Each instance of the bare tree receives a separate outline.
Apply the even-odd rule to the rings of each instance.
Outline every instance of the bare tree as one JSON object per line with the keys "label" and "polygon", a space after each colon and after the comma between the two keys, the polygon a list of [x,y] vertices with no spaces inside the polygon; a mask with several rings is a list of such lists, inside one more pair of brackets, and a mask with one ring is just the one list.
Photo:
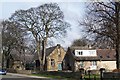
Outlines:
{"label": "bare tree", "polygon": [[23,38],[24,34],[22,30],[21,30],[19,25],[18,25],[13,22],[11,22],[7,20],[2,22],[3,27],[2,32],[2,41],[3,53],[5,57],[5,59],[6,59],[8,64],[7,65],[8,69],[9,67],[9,59],[12,58],[10,54],[10,53],[12,50],[13,49],[17,49],[21,54],[21,52],[24,48],[24,43]]}
{"label": "bare tree", "polygon": [[[66,30],[70,25],[66,22],[64,20],[64,16],[62,11],[61,11],[59,6],[57,6],[59,5],[55,3],[51,3],[49,4],[44,4],[36,8],[31,8],[27,10],[21,10],[17,11],[11,16],[10,20],[11,20],[23,26],[22,28],[26,29],[27,30],[32,33],[32,34],[35,39],[37,48],[36,46],[36,49],[39,57],[40,65],[40,69],[43,70],[43,67],[45,63],[46,53],[46,47],[48,38],[55,37],[57,37],[61,35],[65,35],[66,31]],[[40,54],[42,43],[43,41],[43,54]]]}
{"label": "bare tree", "polygon": [[90,3],[89,7],[87,7],[87,11],[86,18],[82,23],[83,26],[84,24],[86,32],[93,34],[94,38],[95,37],[97,38],[94,40],[99,40],[105,42],[107,41],[109,43],[105,43],[110,45],[108,46],[111,46],[115,48],[116,52],[116,59],[117,69],[119,69],[120,67],[120,1],[116,2],[112,0],[107,1],[109,2],[94,2]]}
{"label": "bare tree", "polygon": [[46,50],[46,47],[48,38],[55,37],[59,37],[61,35],[65,35],[66,31],[66,30],[69,26],[69,24],[68,23],[64,21],[64,17],[63,13],[60,9],[58,5],[59,4],[45,4],[39,7],[38,8],[39,11],[38,12],[40,16],[42,25],[42,30],[43,30],[41,34],[41,35],[43,42],[44,47],[43,50],[44,48],[43,59],[43,65],[45,65]]}
{"label": "bare tree", "polygon": [[87,45],[88,44],[87,39],[83,39],[85,38],[81,39],[78,39],[74,40],[71,46],[82,46],[83,47]]}

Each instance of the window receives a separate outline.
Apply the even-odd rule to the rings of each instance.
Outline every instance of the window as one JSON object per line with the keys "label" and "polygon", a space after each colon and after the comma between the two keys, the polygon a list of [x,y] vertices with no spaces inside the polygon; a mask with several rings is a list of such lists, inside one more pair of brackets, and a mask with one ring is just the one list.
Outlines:
{"label": "window", "polygon": [[101,56],[100,54],[100,58],[104,58]]}
{"label": "window", "polygon": [[108,56],[107,54],[107,58],[110,58],[109,54]]}
{"label": "window", "polygon": [[59,57],[61,57],[61,53],[59,51],[58,56]]}
{"label": "window", "polygon": [[51,59],[51,66],[54,67],[55,65],[55,60],[53,59]]}
{"label": "window", "polygon": [[81,55],[83,55],[83,52],[81,50]]}
{"label": "window", "polygon": [[97,64],[97,62],[96,61],[92,61],[91,64],[92,66],[96,66]]}
{"label": "window", "polygon": [[83,52],[81,51],[77,53],[79,54],[77,55],[83,55]]}
{"label": "window", "polygon": [[58,51],[58,55],[62,54],[61,53],[59,48]]}
{"label": "window", "polygon": [[61,52],[59,48],[58,51],[58,61],[61,61]]}
{"label": "window", "polygon": [[20,68],[20,66],[15,66],[18,68]]}
{"label": "window", "polygon": [[83,68],[84,62],[82,61],[80,61],[80,68]]}

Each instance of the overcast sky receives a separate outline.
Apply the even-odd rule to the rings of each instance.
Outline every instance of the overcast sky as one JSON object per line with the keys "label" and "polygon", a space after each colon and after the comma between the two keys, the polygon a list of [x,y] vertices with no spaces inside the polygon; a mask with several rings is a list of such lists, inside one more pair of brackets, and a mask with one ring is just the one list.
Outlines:
{"label": "overcast sky", "polygon": [[65,47],[70,46],[73,40],[80,38],[82,35],[81,30],[78,28],[80,27],[78,23],[78,20],[82,20],[84,17],[85,4],[83,3],[86,1],[82,2],[82,0],[75,0],[74,2],[71,0],[33,0],[35,1],[31,0],[27,1],[23,0],[18,1],[12,0],[1,0],[0,5],[0,11],[1,11],[0,15],[0,19],[8,19],[11,15],[12,14],[17,10],[23,9],[24,10],[28,9],[32,7],[36,7],[45,3],[54,2],[58,3],[62,11],[64,12],[65,20],[71,24],[71,31],[69,28],[67,35],[68,36],[64,39],[63,39],[64,41],[59,40],[55,41],[55,44],[60,44]]}

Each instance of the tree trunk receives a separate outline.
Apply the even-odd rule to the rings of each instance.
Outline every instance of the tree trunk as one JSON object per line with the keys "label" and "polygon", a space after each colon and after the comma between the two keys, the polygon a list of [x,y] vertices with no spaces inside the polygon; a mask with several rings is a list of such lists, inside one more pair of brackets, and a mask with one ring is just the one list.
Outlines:
{"label": "tree trunk", "polygon": [[40,41],[37,41],[37,51],[38,57],[40,64],[39,70],[42,71],[43,71],[42,63],[41,58],[41,53],[40,55],[41,51],[40,53],[41,50],[40,45]]}
{"label": "tree trunk", "polygon": [[49,34],[48,35],[49,30],[47,24],[45,27],[45,33],[46,33],[44,38],[43,39],[43,57],[42,55],[43,59],[43,65],[45,71],[45,66],[46,62],[45,64],[46,60],[46,49],[48,36]]}
{"label": "tree trunk", "polygon": [[46,37],[43,41],[43,63],[42,61],[43,65],[45,71],[45,66],[46,62],[45,64],[46,60],[46,49],[47,43],[47,39]]}
{"label": "tree trunk", "polygon": [[119,24],[120,20],[119,16],[120,17],[119,11],[120,13],[120,3],[118,2],[114,2],[116,3],[115,8],[115,18],[116,16],[115,21],[117,33],[116,38],[116,59],[117,69],[120,69],[120,24],[119,26],[120,22]]}
{"label": "tree trunk", "polygon": [[116,59],[117,69],[120,69],[120,48],[118,46],[120,45],[117,45],[116,48]]}

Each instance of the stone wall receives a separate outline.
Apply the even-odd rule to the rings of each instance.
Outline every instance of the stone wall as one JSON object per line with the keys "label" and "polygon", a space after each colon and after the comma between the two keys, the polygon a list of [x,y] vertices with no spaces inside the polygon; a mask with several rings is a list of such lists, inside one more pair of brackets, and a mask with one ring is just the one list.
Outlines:
{"label": "stone wall", "polygon": [[32,70],[16,70],[12,68],[8,68],[10,69],[7,69],[7,72],[13,73],[24,74],[31,74],[32,72]]}
{"label": "stone wall", "polygon": [[103,78],[120,78],[120,72],[104,72],[103,74]]}
{"label": "stone wall", "polygon": [[[97,61],[97,64],[95,69],[91,69],[91,61],[83,61],[83,67],[80,66],[80,61],[76,61],[75,66],[75,70],[78,71],[80,67],[81,68],[84,68],[86,70],[99,70],[101,68],[105,68],[107,72],[108,71],[111,71],[115,69],[116,69],[116,61]],[[81,62],[82,62],[82,61],[81,60]]]}
{"label": "stone wall", "polygon": [[32,71],[30,70],[17,70],[17,73],[22,74],[32,74]]}
{"label": "stone wall", "polygon": [[112,70],[116,69],[116,61],[97,61],[97,64],[98,68],[105,68],[107,70]]}

